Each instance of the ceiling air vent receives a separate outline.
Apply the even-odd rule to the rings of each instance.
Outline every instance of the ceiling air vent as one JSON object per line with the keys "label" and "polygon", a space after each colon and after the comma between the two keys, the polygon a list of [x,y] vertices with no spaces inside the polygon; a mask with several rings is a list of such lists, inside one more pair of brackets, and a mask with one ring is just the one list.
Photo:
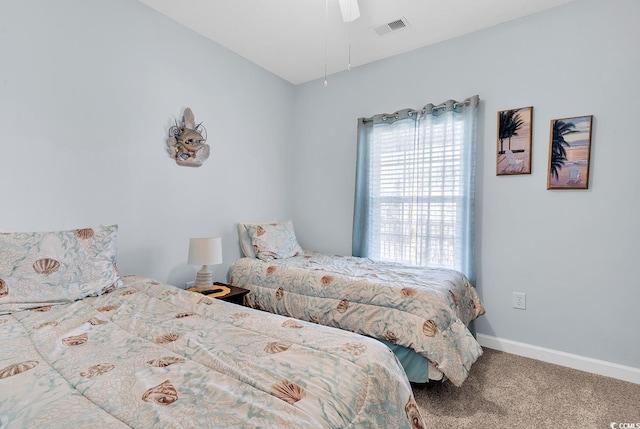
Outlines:
{"label": "ceiling air vent", "polygon": [[403,17],[398,19],[380,26],[374,27],[374,32],[379,36],[383,36],[395,31],[401,30],[409,26],[407,19]]}

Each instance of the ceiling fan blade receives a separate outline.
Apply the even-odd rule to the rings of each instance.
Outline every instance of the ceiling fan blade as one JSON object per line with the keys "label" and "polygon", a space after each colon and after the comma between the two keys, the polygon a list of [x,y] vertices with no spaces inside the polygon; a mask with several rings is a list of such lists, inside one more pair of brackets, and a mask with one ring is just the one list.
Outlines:
{"label": "ceiling fan blade", "polygon": [[360,14],[359,8],[357,0],[339,0],[342,17],[344,22],[351,22],[359,18]]}

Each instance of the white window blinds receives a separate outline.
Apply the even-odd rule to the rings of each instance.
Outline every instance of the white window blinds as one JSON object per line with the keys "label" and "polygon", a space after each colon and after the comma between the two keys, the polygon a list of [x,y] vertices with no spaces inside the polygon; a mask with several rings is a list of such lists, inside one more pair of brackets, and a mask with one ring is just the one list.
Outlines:
{"label": "white window blinds", "polygon": [[[390,120],[383,119],[368,125],[363,124],[359,133],[358,183],[356,189],[356,207],[354,219],[354,255],[415,265],[444,267],[461,270],[467,266],[469,246],[473,246],[473,218],[472,214],[475,158],[475,120],[469,120],[469,116],[458,114],[453,110],[442,110],[433,114],[397,115]],[[469,141],[470,135],[474,140],[472,145]],[[357,231],[365,231],[360,236]]]}

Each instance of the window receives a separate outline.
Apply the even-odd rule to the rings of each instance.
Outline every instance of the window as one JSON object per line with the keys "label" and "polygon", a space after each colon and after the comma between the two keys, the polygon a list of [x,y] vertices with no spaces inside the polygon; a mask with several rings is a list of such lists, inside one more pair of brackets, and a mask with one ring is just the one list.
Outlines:
{"label": "window", "polygon": [[391,115],[379,115],[373,118],[360,120],[358,151],[358,172],[354,221],[354,255],[414,265],[443,267],[466,271],[471,270],[468,259],[473,256],[473,211],[475,155],[475,108],[451,101],[443,106],[427,106],[423,112],[407,110]]}

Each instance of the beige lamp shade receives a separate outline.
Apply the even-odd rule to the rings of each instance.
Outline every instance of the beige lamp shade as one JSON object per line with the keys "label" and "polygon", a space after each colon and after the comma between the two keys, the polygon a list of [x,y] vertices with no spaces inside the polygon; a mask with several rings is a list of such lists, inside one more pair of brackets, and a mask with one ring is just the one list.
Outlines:
{"label": "beige lamp shade", "polygon": [[202,265],[201,270],[197,272],[196,287],[200,289],[210,289],[212,286],[212,274],[208,269],[207,265],[217,265],[223,262],[222,256],[221,237],[211,237],[207,238],[191,238],[189,244],[188,265]]}
{"label": "beige lamp shade", "polygon": [[223,261],[222,256],[221,237],[212,237],[210,238],[194,238],[190,239],[189,248],[188,265],[212,265],[221,264]]}

